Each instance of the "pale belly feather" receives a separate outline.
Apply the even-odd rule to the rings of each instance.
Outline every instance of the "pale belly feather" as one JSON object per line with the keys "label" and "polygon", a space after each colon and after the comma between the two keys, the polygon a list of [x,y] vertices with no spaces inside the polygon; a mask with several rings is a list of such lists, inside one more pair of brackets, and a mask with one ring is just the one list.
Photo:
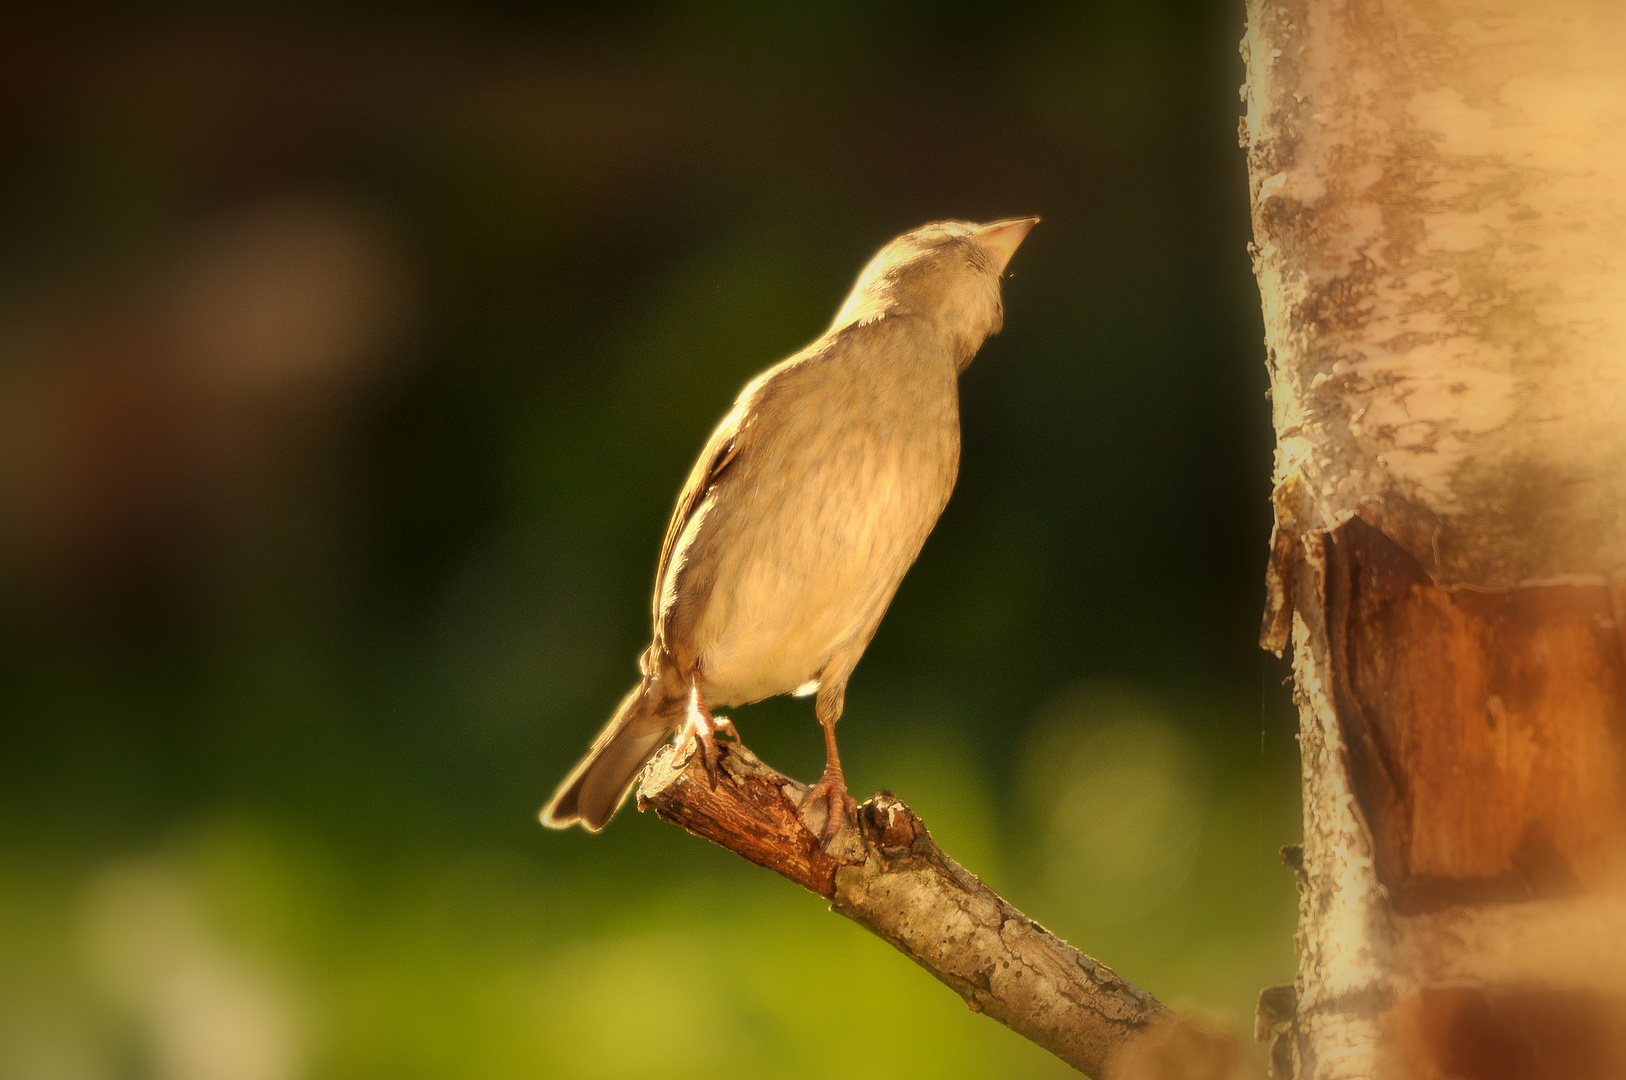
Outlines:
{"label": "pale belly feather", "polygon": [[880,449],[870,440],[820,447],[825,453],[808,456],[813,464],[790,482],[749,501],[750,521],[721,552],[717,578],[694,638],[707,700],[722,707],[792,692],[815,678],[838,649],[869,629],[883,611],[943,508],[958,448],[935,432],[904,447]]}

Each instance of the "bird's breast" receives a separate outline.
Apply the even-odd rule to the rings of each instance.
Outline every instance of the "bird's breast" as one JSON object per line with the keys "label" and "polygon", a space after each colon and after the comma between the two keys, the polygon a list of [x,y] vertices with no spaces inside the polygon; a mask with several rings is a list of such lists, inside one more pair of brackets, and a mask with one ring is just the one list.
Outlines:
{"label": "bird's breast", "polygon": [[796,415],[714,494],[695,553],[714,562],[711,588],[696,621],[693,645],[711,701],[722,706],[789,692],[813,679],[842,645],[871,632],[946,503],[957,471],[959,439],[956,402],[912,402],[904,409],[858,411],[835,423],[811,409]]}

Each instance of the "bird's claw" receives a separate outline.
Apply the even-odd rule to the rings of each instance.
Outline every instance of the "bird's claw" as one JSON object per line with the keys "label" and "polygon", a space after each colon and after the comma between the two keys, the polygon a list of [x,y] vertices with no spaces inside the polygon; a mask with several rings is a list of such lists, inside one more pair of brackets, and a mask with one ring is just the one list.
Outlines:
{"label": "bird's claw", "polygon": [[820,838],[821,850],[828,851],[830,845],[844,824],[850,821],[856,823],[858,805],[848,791],[841,770],[827,766],[819,781],[809,788],[800,805],[800,809],[804,812],[818,800],[822,799],[826,802],[827,814]]}
{"label": "bird's claw", "polygon": [[698,744],[711,789],[715,790],[719,781],[719,752],[715,737],[718,732],[724,732],[738,744],[740,740],[737,730],[727,717],[714,717],[703,711],[693,708],[675,740],[674,760],[685,760],[692,743]]}

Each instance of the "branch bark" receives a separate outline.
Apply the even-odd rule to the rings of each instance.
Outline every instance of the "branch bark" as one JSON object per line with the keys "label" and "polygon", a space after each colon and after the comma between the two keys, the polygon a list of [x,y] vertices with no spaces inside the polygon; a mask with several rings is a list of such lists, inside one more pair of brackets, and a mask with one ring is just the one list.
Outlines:
{"label": "branch bark", "polygon": [[892,793],[881,791],[860,806],[858,828],[845,825],[825,851],[818,843],[825,816],[822,801],[803,816],[798,808],[808,787],[768,766],[742,745],[720,744],[719,781],[713,789],[698,752],[676,761],[672,747],[661,750],[640,780],[638,807],[773,871],[833,902],[831,908],[881,937],[959,994],[973,1011],[985,1013],[1088,1075],[1100,1078],[1229,1078],[1239,1075],[1243,1056],[1233,1039],[1188,1020],[1032,921],[942,851],[918,816]]}

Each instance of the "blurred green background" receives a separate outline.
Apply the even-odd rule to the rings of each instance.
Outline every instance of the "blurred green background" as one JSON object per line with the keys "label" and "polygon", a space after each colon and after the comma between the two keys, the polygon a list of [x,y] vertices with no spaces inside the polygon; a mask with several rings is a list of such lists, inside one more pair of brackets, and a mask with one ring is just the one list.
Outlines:
{"label": "blurred green background", "polygon": [[[1066,1071],[794,886],[631,810],[601,836],[544,832],[535,813],[633,679],[663,525],[694,453],[746,379],[820,333],[867,257],[894,234],[931,219],[1043,215],[1006,283],[1007,324],[963,377],[963,470],[955,496],[852,682],[841,737],[854,792],[895,789],[921,812],[945,847],[1031,915],[1157,994],[1245,1029],[1257,988],[1292,977],[1293,886],[1274,851],[1297,838],[1296,756],[1281,667],[1255,649],[1268,514],[1269,428],[1237,123],[1237,4],[1103,0],[1011,10],[968,4],[665,4],[623,9],[410,5],[187,7],[136,23],[7,23],[0,40],[0,1075],[17,1080],[584,1077],[1047,1077]],[[787,772],[813,779],[823,756],[809,702],[777,700],[733,713],[751,747]]]}

